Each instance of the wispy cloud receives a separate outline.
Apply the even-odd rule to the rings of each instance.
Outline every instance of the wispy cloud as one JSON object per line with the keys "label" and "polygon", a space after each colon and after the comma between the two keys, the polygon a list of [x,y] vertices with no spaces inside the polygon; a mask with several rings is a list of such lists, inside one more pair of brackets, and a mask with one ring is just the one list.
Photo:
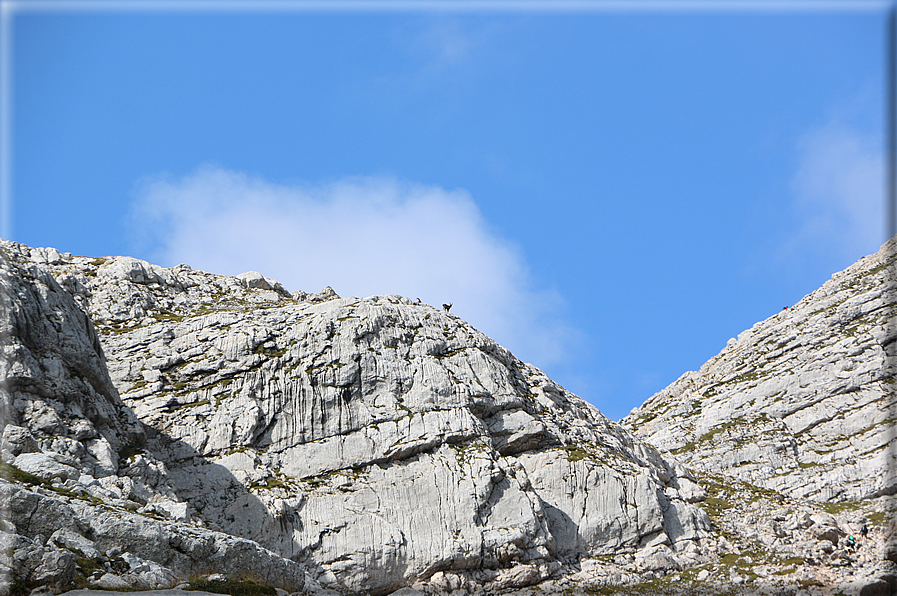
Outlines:
{"label": "wispy cloud", "polygon": [[169,266],[182,263],[210,272],[236,274],[253,269],[282,282],[288,289],[315,292],[330,284],[341,296],[365,296],[377,294],[400,294],[436,305],[453,301],[453,311],[522,357],[538,365],[559,361],[568,347],[571,333],[558,314],[563,302],[555,291],[534,289],[524,257],[514,245],[491,232],[469,193],[384,178],[352,178],[322,185],[285,185],[215,167],[204,167],[179,180],[162,177],[144,180],[137,186],[133,211],[135,227],[146,257]]}
{"label": "wispy cloud", "polygon": [[478,42],[474,39],[472,32],[463,28],[458,20],[454,18],[443,17],[430,24],[419,37],[416,44],[421,49],[431,56],[435,67],[442,67],[459,64],[467,59],[472,49]]}
{"label": "wispy cloud", "polygon": [[875,136],[861,133],[857,129],[836,120],[826,125],[809,131],[800,142],[800,166],[792,182],[795,198],[794,206],[798,216],[804,222],[799,232],[787,245],[786,252],[790,253],[811,251],[825,253],[850,261],[875,251],[883,241],[883,190],[884,179],[881,143]]}

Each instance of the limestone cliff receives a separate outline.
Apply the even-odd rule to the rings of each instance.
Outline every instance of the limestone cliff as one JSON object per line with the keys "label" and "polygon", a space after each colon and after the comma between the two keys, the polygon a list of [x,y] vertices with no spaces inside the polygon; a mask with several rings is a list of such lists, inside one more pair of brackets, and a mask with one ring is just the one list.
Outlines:
{"label": "limestone cliff", "polygon": [[[828,587],[835,594],[840,581],[868,582],[867,593],[897,593],[895,526],[897,482],[897,395],[894,390],[897,343],[897,237],[876,252],[835,275],[819,289],[729,341],[725,348],[696,372],[688,372],[632,412],[621,424],[690,467],[710,496],[703,504],[718,531],[728,538],[720,552],[738,556],[738,566],[715,565],[706,570],[712,574],[744,581],[760,573],[768,584],[770,573],[785,575],[806,586]],[[769,561],[792,557],[792,567],[769,567]]]}
{"label": "limestone cliff", "polygon": [[178,511],[178,498],[166,480],[165,464],[142,450],[147,440],[145,428],[123,402],[107,371],[103,350],[89,318],[46,270],[24,259],[14,245],[0,252],[0,335],[3,351],[0,360],[0,405],[3,415],[0,475],[0,572],[3,590],[42,586],[58,589],[82,582],[109,588],[167,588],[183,578],[228,567],[234,575],[250,574],[293,590],[303,587],[304,572],[300,566],[247,540],[177,522],[155,512]]}
{"label": "limestone cliff", "polygon": [[635,434],[670,452],[694,470],[717,472],[789,495],[821,501],[861,500],[897,493],[897,439],[893,432],[897,403],[894,389],[897,347],[897,238],[884,245],[880,251],[839,272],[815,292],[740,334],[697,372],[689,372],[634,411],[622,423]]}
{"label": "limestone cliff", "polygon": [[[253,272],[236,278],[195,271],[184,265],[169,270],[127,257],[91,259],[4,243],[10,277],[25,287],[62,287],[96,324],[112,383],[105,398],[131,408],[120,419],[142,422],[140,450],[118,464],[111,454],[101,468],[83,457],[71,467],[82,470],[88,461],[95,479],[137,477],[147,495],[137,512],[204,526],[254,543],[304,567],[313,585],[378,594],[416,582],[449,589],[454,585],[499,590],[529,585],[563,573],[585,557],[626,553],[641,568],[690,566],[709,558],[713,544],[708,516],[692,503],[704,494],[682,466],[648,446],[454,315],[396,296],[341,299],[328,289],[318,295],[289,294],[278,283]],[[18,417],[45,457],[59,457],[28,411]],[[78,475],[70,474],[68,490],[80,490]],[[78,328],[95,338],[83,313]],[[110,454],[127,441],[109,437]],[[29,458],[13,455],[16,466]],[[144,551],[139,555],[167,565]]]}
{"label": "limestone cliff", "polygon": [[396,295],[341,299],[330,287],[317,294],[294,292],[254,271],[233,278],[179,267],[165,268],[128,257],[81,257],[9,242],[0,242],[0,416],[3,428],[0,444],[0,588],[99,586],[109,589],[170,587],[192,576],[214,574],[260,580],[297,593],[334,596],[351,593],[591,594],[618,591],[628,594],[887,594],[897,589],[897,548],[887,523],[895,511],[894,438],[894,240],[795,305],[745,331],[699,371],[688,373],[616,424],[456,316]]}

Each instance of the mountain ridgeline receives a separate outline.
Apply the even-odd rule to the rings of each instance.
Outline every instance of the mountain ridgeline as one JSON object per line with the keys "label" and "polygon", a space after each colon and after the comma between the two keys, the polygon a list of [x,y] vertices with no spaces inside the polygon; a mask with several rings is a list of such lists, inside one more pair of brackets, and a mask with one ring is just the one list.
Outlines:
{"label": "mountain ridgeline", "polygon": [[[747,330],[697,373],[688,373],[617,424],[451,313],[398,296],[340,298],[330,287],[317,294],[294,292],[254,271],[233,278],[179,267],[165,268],[129,257],[88,258],[2,241],[0,255],[2,466],[0,485],[0,564],[7,593],[34,588],[160,589],[201,577],[261,582],[290,592],[311,594],[470,593],[671,593],[816,589],[888,594],[897,579],[888,520],[894,509],[893,367],[895,306],[893,245],[857,263],[794,307]],[[842,543],[865,526],[862,549]]]}

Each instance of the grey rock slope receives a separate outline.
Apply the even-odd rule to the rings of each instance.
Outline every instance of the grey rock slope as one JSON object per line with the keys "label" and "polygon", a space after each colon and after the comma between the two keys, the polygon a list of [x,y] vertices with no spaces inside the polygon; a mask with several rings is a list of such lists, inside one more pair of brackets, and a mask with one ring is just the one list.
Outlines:
{"label": "grey rock slope", "polygon": [[897,515],[897,440],[894,435],[897,407],[894,385],[897,321],[897,237],[876,252],[835,275],[817,291],[730,340],[725,348],[696,372],[688,372],[632,412],[621,424],[690,467],[709,496],[701,504],[711,518],[715,531],[726,539],[719,547],[720,561],[699,571],[706,581],[779,585],[781,580],[820,593],[897,594],[897,547],[894,520]]}
{"label": "grey rock slope", "polygon": [[895,380],[897,345],[897,240],[892,240],[875,253],[855,263],[794,305],[744,331],[697,372],[689,372],[634,411],[622,423],[634,433],[672,454],[695,471],[716,472],[788,495],[820,501],[868,499],[897,492],[897,437],[893,434],[897,403]]}
{"label": "grey rock slope", "polygon": [[251,574],[287,588],[302,588],[305,574],[300,566],[250,541],[152,515],[153,507],[177,510],[177,497],[165,478],[164,463],[148,455],[134,455],[147,440],[146,428],[123,402],[108,373],[102,348],[89,318],[46,270],[23,259],[19,250],[0,251],[0,334],[3,352],[0,361],[0,405],[3,415],[0,480],[0,544],[0,570],[3,588],[43,585],[59,589],[87,576],[102,587],[168,587],[180,579],[226,567],[235,575]]}
{"label": "grey rock slope", "polygon": [[0,256],[2,442],[0,446],[0,590],[35,586],[161,589],[201,574],[248,578],[319,596],[342,593],[461,594],[887,594],[897,590],[897,544],[887,523],[897,509],[893,468],[894,243],[837,275],[818,291],[731,341],[719,356],[655,396],[618,425],[455,316],[396,295],[341,299],[330,287],[317,294],[291,293],[256,271],[229,278],[181,267],[163,268],[129,257],[87,258],[2,241]]}
{"label": "grey rock slope", "polygon": [[[185,266],[167,269],[127,257],[91,259],[4,242],[10,275],[24,286],[56,287],[49,274],[96,324],[112,383],[105,400],[130,407],[120,420],[138,418],[144,438],[109,433],[107,458],[83,456],[70,467],[90,470],[104,486],[132,478],[121,499],[154,522],[201,536],[228,535],[307,570],[310,590],[325,587],[378,594],[414,583],[429,590],[474,589],[501,590],[534,584],[573,568],[585,557],[627,555],[634,569],[686,567],[710,560],[715,543],[707,515],[693,503],[705,495],[682,466],[640,440],[458,318],[398,296],[339,299],[330,288],[316,295],[287,293],[280,284],[253,272],[235,278],[194,271]],[[97,517],[84,537],[105,548],[109,543],[182,576],[185,568],[150,548],[104,540],[112,530]],[[38,443],[33,454],[60,459],[26,410],[17,420]],[[118,463],[113,455],[122,443],[133,446]],[[20,454],[10,461],[18,467],[31,461]],[[70,489],[81,490],[80,480],[69,478]],[[90,328],[82,314],[78,326]]]}

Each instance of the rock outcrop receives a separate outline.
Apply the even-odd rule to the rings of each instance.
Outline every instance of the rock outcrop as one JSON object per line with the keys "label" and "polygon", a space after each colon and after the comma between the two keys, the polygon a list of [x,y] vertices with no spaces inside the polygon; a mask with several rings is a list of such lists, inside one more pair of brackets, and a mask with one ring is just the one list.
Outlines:
{"label": "rock outcrop", "polygon": [[[894,391],[897,345],[897,237],[876,252],[835,275],[819,289],[729,341],[725,348],[696,372],[688,372],[632,412],[621,424],[692,469],[710,496],[702,504],[719,532],[730,542],[720,551],[738,555],[739,565],[714,567],[715,573],[737,573],[744,579],[754,572],[781,574],[812,586],[850,593],[897,593],[897,570],[892,546],[897,490],[897,395]],[[776,558],[795,561],[794,567],[768,568],[768,561]]]}
{"label": "rock outcrop", "polygon": [[[340,298],[329,287],[317,295],[289,294],[280,284],[253,271],[234,278],[195,271],[184,265],[167,270],[129,257],[91,259],[4,243],[11,278],[26,286],[48,287],[68,301],[89,339],[94,331],[75,303],[96,323],[102,347],[93,345],[99,363],[106,354],[106,401],[127,407],[120,417],[143,432],[137,439],[111,437],[102,472],[92,460],[69,461],[66,490],[83,490],[79,474],[89,462],[99,483],[121,487],[114,497],[136,503],[137,513],[162,518],[166,528],[204,525],[199,534],[216,530],[247,541],[304,567],[312,585],[379,594],[417,582],[445,589],[508,589],[537,583],[559,574],[585,557],[630,553],[644,567],[671,569],[696,564],[709,557],[713,543],[708,516],[692,502],[701,494],[691,475],[674,460],[666,458],[454,315],[400,297]],[[112,527],[98,527],[96,516],[88,533],[100,551],[109,544],[184,576],[186,567],[149,547],[137,551],[120,536],[104,543]],[[18,415],[22,431],[40,443],[42,435],[28,410]],[[57,473],[17,454],[11,462],[48,475]],[[33,454],[57,462],[56,451],[39,443]],[[130,445],[121,462],[113,455]]]}
{"label": "rock outcrop", "polygon": [[566,593],[689,594],[886,594],[897,590],[897,544],[888,523],[897,508],[894,457],[895,246],[893,241],[795,305],[746,331],[697,372],[688,373],[617,424],[452,314],[399,296],[341,298],[329,287],[316,294],[293,292],[256,271],[229,278],[180,266],[168,269],[128,257],[89,258],[0,242],[0,372],[0,572],[6,592],[35,587],[168,588],[196,575],[249,579],[308,594]]}
{"label": "rock outcrop", "polygon": [[634,411],[622,423],[637,435],[670,452],[693,470],[718,473],[794,497],[823,501],[863,500],[897,493],[897,438],[893,432],[897,406],[896,377],[897,362],[897,238],[884,245],[880,251],[855,263],[794,305],[744,331],[697,372],[689,372]]}
{"label": "rock outcrop", "polygon": [[169,512],[187,508],[169,482],[164,463],[145,451],[148,429],[123,402],[109,375],[101,343],[88,316],[46,269],[26,260],[18,249],[0,251],[0,335],[3,351],[0,360],[0,405],[3,423],[0,472],[0,568],[4,589],[46,586],[56,589],[93,583],[104,588],[167,588],[185,578],[225,568],[233,577],[253,577],[295,591],[304,585],[304,568],[246,539],[171,520]]}

